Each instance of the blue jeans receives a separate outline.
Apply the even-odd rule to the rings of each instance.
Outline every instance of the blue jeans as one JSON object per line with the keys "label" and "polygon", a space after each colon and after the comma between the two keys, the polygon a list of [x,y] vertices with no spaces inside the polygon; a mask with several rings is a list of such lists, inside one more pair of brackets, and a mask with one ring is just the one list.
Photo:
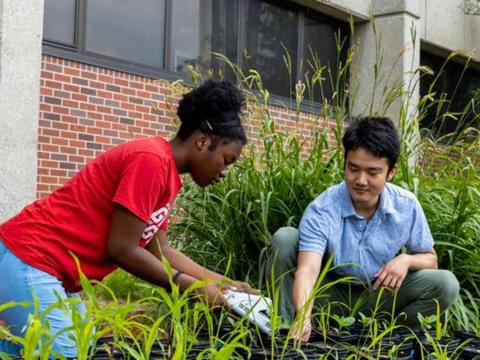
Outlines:
{"label": "blue jeans", "polygon": [[[0,238],[0,304],[11,302],[21,302],[26,301],[31,303],[29,307],[15,306],[0,312],[0,317],[8,326],[11,333],[16,336],[24,337],[29,314],[34,314],[33,299],[33,293],[35,293],[39,303],[39,314],[43,313],[51,304],[57,303],[58,299],[79,298],[78,294],[67,293],[59,280],[55,277],[43,271],[30,266],[15,256],[4,244]],[[63,329],[72,326],[71,316],[55,306],[45,317],[42,322],[49,321],[49,329],[53,337]],[[64,332],[55,337],[51,351],[60,353],[67,357],[77,357],[76,343],[71,337],[71,332]],[[20,355],[22,348],[20,344],[13,343],[4,339],[0,339],[0,353],[4,352],[10,355]],[[85,306],[81,301],[77,307],[78,311],[85,313]]]}

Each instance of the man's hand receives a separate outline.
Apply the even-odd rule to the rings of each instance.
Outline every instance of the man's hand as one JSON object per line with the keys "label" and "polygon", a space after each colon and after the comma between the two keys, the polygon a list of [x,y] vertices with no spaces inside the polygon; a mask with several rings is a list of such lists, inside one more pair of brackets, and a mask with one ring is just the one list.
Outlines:
{"label": "man's hand", "polygon": [[404,280],[407,275],[410,268],[411,262],[411,255],[405,254],[400,254],[388,262],[375,274],[376,280],[373,286],[374,290],[378,289],[382,286],[386,287],[389,291],[397,291],[401,286]]}
{"label": "man's hand", "polygon": [[302,321],[296,321],[293,323],[292,334],[292,338],[297,341],[306,342],[309,340],[311,333],[312,328],[311,327],[311,322],[310,318],[309,318]]}

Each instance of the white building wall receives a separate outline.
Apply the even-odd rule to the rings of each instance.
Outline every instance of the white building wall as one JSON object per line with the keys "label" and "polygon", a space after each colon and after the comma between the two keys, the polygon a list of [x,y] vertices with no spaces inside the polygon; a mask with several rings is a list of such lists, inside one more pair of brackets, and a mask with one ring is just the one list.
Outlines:
{"label": "white building wall", "polygon": [[0,222],[11,216],[35,198],[37,177],[37,147],[41,53],[41,40],[43,21],[43,0],[34,1],[26,0],[0,0]]}

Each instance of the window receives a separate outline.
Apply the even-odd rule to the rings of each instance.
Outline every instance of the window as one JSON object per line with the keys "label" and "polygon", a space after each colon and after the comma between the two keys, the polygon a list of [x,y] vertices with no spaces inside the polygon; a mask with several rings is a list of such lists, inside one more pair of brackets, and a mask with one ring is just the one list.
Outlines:
{"label": "window", "polygon": [[[443,135],[459,131],[467,127],[472,126],[480,128],[480,117],[469,110],[472,105],[472,100],[476,105],[476,109],[480,104],[480,72],[451,60],[447,62],[445,58],[423,51],[421,53],[421,65],[427,66],[434,71],[434,76],[423,75],[420,80],[420,94],[422,97],[434,91],[436,99],[443,99],[441,103],[435,104],[427,109],[426,113],[420,124],[422,128],[431,130],[435,136],[439,137]],[[459,119],[458,121],[451,117],[447,117],[441,116],[447,113],[454,113]],[[460,116],[466,110],[466,116]]]}
{"label": "window", "polygon": [[105,0],[97,1],[87,1],[85,25],[86,32],[84,41],[85,51],[107,56],[113,58],[154,67],[163,67],[164,51],[165,7],[165,1],[157,0],[142,0],[140,6],[137,1],[123,0]]}
{"label": "window", "polygon": [[[254,68],[260,72],[266,87],[282,99],[293,97],[295,83],[300,79],[304,79],[305,73],[312,73],[307,60],[313,53],[317,56],[322,66],[329,65],[335,74],[337,58],[336,35],[349,36],[344,23],[325,17],[287,1],[233,0],[139,0],[134,2],[127,0],[45,0],[44,35],[44,53],[122,71],[131,72],[147,76],[189,80],[188,72],[189,64],[199,67],[204,71],[211,69],[222,72],[228,77],[232,77],[225,65],[215,57],[214,53],[224,54],[243,69]],[[333,90],[327,86],[322,90],[314,89],[312,94],[305,94],[307,98],[320,103],[324,97],[330,97]],[[284,58],[287,51],[290,56],[290,75],[287,69]]]}
{"label": "window", "polygon": [[45,0],[44,23],[44,38],[50,41],[73,46],[75,43],[76,5],[76,0]]}
{"label": "window", "polygon": [[283,57],[285,56],[287,50],[292,59],[293,82],[295,83],[297,60],[296,56],[297,52],[298,34],[298,13],[288,9],[281,8],[269,3],[254,0],[248,2],[246,30],[247,28],[247,39],[246,43],[247,57],[244,68],[255,68],[262,75],[262,79],[265,87],[275,94],[286,97],[290,97],[292,89],[288,80],[289,74]]}

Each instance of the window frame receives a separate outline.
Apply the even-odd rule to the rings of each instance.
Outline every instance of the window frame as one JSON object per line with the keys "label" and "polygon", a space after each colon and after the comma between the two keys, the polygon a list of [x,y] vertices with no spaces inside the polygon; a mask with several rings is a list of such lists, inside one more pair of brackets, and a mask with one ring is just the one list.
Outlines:
{"label": "window frame", "polygon": [[[75,14],[74,45],[61,43],[46,39],[42,39],[42,50],[43,54],[62,58],[78,62],[122,72],[153,78],[159,78],[171,81],[182,80],[191,85],[191,80],[187,73],[170,71],[171,62],[172,8],[172,0],[165,0],[164,63],[164,68],[150,66],[110,57],[105,55],[85,51],[86,27],[86,7],[89,0],[75,0]],[[295,83],[299,80],[303,80],[303,74],[300,74],[300,61],[304,52],[304,31],[305,17],[308,16],[318,21],[332,25],[336,27],[345,34],[347,43],[350,43],[350,33],[348,24],[341,20],[333,18],[301,5],[285,0],[260,0],[282,8],[296,11],[298,15],[297,31],[298,32],[295,76],[291,78]],[[233,26],[237,28],[236,56],[235,63],[243,69],[243,52],[246,47],[246,15],[246,0],[238,0],[237,7],[237,17]],[[271,93],[270,97],[272,105],[286,105],[290,108],[295,106],[293,97],[287,97]],[[322,104],[305,99],[301,107],[301,111],[314,112],[320,110]],[[344,53],[341,58],[346,58]]]}

